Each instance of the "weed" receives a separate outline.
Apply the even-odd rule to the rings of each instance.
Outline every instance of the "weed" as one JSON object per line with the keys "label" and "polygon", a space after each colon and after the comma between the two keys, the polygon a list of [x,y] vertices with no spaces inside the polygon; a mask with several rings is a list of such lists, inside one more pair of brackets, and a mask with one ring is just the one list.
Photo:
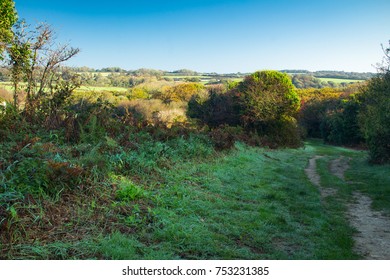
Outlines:
{"label": "weed", "polygon": [[118,188],[116,194],[116,198],[120,200],[121,201],[129,202],[137,199],[142,198],[145,196],[145,191],[140,187],[135,184],[129,180],[122,177],[121,179],[120,177]]}

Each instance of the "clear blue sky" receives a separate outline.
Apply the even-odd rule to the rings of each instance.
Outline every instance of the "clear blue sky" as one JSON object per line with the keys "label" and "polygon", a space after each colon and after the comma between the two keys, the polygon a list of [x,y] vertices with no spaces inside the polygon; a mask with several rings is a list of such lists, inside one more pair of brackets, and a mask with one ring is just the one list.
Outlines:
{"label": "clear blue sky", "polygon": [[24,18],[30,23],[45,21],[52,25],[57,32],[59,42],[69,42],[72,46],[81,48],[81,53],[68,64],[75,66],[86,66],[97,68],[116,66],[126,69],[151,68],[165,70],[175,70],[185,68],[203,72],[250,72],[263,69],[289,69],[363,71],[375,72],[374,64],[382,60],[381,44],[386,44],[390,38],[390,0],[337,0],[333,1],[299,0],[208,0],[171,0],[167,1],[157,0],[138,1],[128,0],[95,1],[89,0],[15,0],[19,17]]}

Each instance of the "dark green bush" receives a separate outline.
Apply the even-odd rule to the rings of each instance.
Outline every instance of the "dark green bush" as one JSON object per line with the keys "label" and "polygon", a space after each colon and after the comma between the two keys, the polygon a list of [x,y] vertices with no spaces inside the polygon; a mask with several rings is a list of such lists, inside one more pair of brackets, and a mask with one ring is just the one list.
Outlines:
{"label": "dark green bush", "polygon": [[362,108],[359,114],[359,121],[364,137],[365,138],[369,149],[371,161],[375,163],[385,163],[390,162],[390,72],[388,69],[386,72],[379,75],[371,80],[367,87],[363,91],[361,96]]}
{"label": "dark green bush", "polygon": [[302,104],[298,116],[299,125],[304,131],[306,137],[319,138],[323,138],[324,121],[328,108],[333,108],[337,106],[341,94],[340,90],[326,88],[324,89],[312,89],[298,90],[301,97],[301,102]]}
{"label": "dark green bush", "polygon": [[321,130],[323,139],[327,142],[338,145],[354,145],[362,143],[364,140],[362,136],[358,122],[358,113],[360,109],[360,103],[354,95],[352,95],[347,98],[340,98],[337,104],[334,104],[334,108],[329,106],[327,111],[322,121],[321,126]]}
{"label": "dark green bush", "polygon": [[360,129],[357,116],[361,107],[361,103],[357,97],[358,88],[352,86],[342,89],[332,89],[328,88],[320,89],[299,90],[302,97],[302,106],[299,113],[299,124],[307,137],[320,138],[329,143],[339,145],[358,145],[364,142]]}
{"label": "dark green bush", "polygon": [[193,95],[188,104],[188,109],[187,113],[189,117],[199,119],[202,123],[206,124],[210,127],[214,128],[223,125],[236,126],[240,124],[240,119],[239,112],[240,110],[238,101],[236,96],[231,92],[226,92],[223,88],[217,87],[210,87],[207,95]]}

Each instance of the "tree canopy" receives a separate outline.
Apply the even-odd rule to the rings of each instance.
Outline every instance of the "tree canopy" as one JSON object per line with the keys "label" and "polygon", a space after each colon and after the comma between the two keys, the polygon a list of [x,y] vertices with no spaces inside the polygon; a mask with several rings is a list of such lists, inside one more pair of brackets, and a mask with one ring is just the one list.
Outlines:
{"label": "tree canopy", "polygon": [[17,19],[17,14],[15,8],[14,2],[11,0],[0,0],[0,60],[4,60],[3,52],[5,48],[6,44],[7,44],[11,41],[12,37],[12,26],[16,23]]}
{"label": "tree canopy", "polygon": [[[390,162],[390,113],[390,60],[386,60],[388,64],[383,66],[382,70],[383,72],[378,74],[378,76],[370,80],[368,86],[363,90],[363,94],[361,96],[362,107],[359,116],[361,128],[370,151],[371,161],[377,163],[386,163]],[[390,48],[385,50],[385,58],[388,59],[390,54]]]}
{"label": "tree canopy", "polygon": [[236,89],[242,105],[242,118],[245,124],[281,120],[284,116],[291,116],[296,113],[300,106],[300,100],[290,79],[287,74],[275,71],[259,71],[247,76],[243,82]]}

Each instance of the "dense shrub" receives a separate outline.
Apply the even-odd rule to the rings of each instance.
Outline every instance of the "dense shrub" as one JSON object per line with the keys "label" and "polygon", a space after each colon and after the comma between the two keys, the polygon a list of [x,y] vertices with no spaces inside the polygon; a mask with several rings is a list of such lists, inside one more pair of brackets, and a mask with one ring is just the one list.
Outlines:
{"label": "dense shrub", "polygon": [[[254,132],[262,137],[265,136],[277,145],[283,146],[296,145],[300,140],[300,134],[296,123],[295,116],[300,105],[300,100],[291,81],[287,75],[276,71],[264,71],[257,72],[245,78],[245,80],[227,91],[222,88],[210,88],[207,96],[198,95],[194,95],[189,102],[188,107],[188,115],[193,118],[196,118],[210,127],[215,128],[221,126],[242,126],[248,134]],[[229,137],[223,137],[228,135],[223,130],[215,132],[230,143]]]}
{"label": "dense shrub", "polygon": [[148,91],[145,87],[137,86],[139,87],[135,87],[129,90],[128,97],[130,99],[147,99],[151,96],[150,95]]}
{"label": "dense shrub", "polygon": [[301,98],[301,106],[298,117],[300,126],[305,130],[305,136],[309,137],[318,138],[322,138],[323,135],[322,130],[324,120],[328,110],[328,108],[335,108],[338,103],[338,99],[340,98],[341,92],[340,90],[325,88],[327,89],[312,89],[300,90],[298,91]]}
{"label": "dense shrub", "polygon": [[299,124],[307,137],[322,138],[326,142],[338,145],[356,145],[362,143],[363,140],[357,118],[361,104],[357,97],[358,87],[351,86],[343,89],[330,89],[332,88],[317,89],[301,90],[300,93],[302,100],[302,104],[299,116]]}
{"label": "dense shrub", "polygon": [[245,126],[252,126],[261,129],[262,124],[272,121],[279,120],[287,116],[294,116],[299,108],[300,104],[300,100],[290,79],[286,74],[275,71],[261,71],[246,77],[244,81],[237,88],[237,94],[240,100],[240,104],[242,108],[241,118]]}
{"label": "dense shrub", "polygon": [[280,119],[273,121],[267,123],[267,131],[272,131],[266,135],[268,138],[270,148],[276,148],[279,146],[294,147],[298,147],[302,145],[302,137],[300,129],[297,123],[297,120],[293,117],[285,116]]}
{"label": "dense shrub", "polygon": [[97,94],[95,95],[86,95],[80,98],[76,98],[69,100],[66,109],[67,119],[63,122],[66,130],[66,137],[68,141],[72,142],[95,143],[93,144],[99,143],[110,130],[116,130],[115,120],[112,117],[114,110],[113,105],[102,95]]}
{"label": "dense shrub", "polygon": [[[4,106],[0,105],[0,142],[5,141],[8,137],[8,139],[20,136],[20,135],[25,129],[27,125],[26,121],[21,115],[17,107],[10,103],[6,102]],[[17,131],[20,133],[13,133]]]}
{"label": "dense shrub", "polygon": [[221,126],[211,130],[209,134],[214,146],[217,150],[222,150],[229,149],[233,147],[236,141],[243,140],[245,133],[242,128],[241,126],[234,127],[226,125]]}
{"label": "dense shrub", "polygon": [[334,107],[329,107],[322,121],[321,126],[321,131],[323,139],[327,142],[338,145],[354,145],[362,143],[363,139],[358,122],[358,118],[357,118],[360,107],[360,103],[354,95],[353,95],[346,98],[340,98],[337,103]]}
{"label": "dense shrub", "polygon": [[160,95],[156,97],[164,101],[164,103],[168,103],[168,104],[172,102],[183,101],[188,102],[191,98],[193,95],[200,94],[205,91],[205,87],[201,84],[193,82],[187,82],[185,83],[181,83],[176,85],[164,87]]}
{"label": "dense shrub", "polygon": [[137,99],[139,100],[122,101],[117,105],[116,109],[116,113],[120,116],[126,118],[132,122],[136,126],[140,125],[144,126],[149,125],[155,125],[169,127],[169,128],[176,124],[181,123],[185,123],[187,120],[185,112],[185,103],[177,101],[178,102],[172,102],[168,104],[159,99],[151,99],[147,100],[141,99]]}
{"label": "dense shrub", "polygon": [[300,138],[297,125],[296,124],[295,117],[300,106],[300,99],[290,79],[286,74],[275,71],[261,71],[248,76],[237,88],[232,90],[239,100],[240,110],[240,119],[242,124],[246,129],[258,131],[259,135],[267,136],[281,146],[288,146],[300,142]]}
{"label": "dense shrub", "polygon": [[366,140],[369,149],[371,161],[377,163],[383,163],[390,162],[390,72],[388,69],[386,72],[379,75],[371,80],[367,87],[363,91],[361,96],[362,108],[359,115],[359,120],[363,134]]}
{"label": "dense shrub", "polygon": [[226,92],[223,88],[219,87],[210,87],[207,94],[201,94],[193,95],[191,99],[188,104],[188,108],[187,113],[189,117],[199,119],[201,122],[206,124],[210,127],[216,127],[223,125],[236,126],[240,124],[239,105],[237,97],[231,92]]}

